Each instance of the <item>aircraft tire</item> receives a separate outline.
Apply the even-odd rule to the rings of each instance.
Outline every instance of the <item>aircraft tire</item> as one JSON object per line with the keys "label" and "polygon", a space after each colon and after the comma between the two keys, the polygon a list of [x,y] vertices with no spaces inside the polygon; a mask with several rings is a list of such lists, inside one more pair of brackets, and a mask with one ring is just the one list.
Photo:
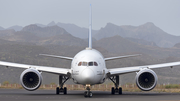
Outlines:
{"label": "aircraft tire", "polygon": [[119,87],[119,95],[122,95],[122,89],[123,88]]}
{"label": "aircraft tire", "polygon": [[114,87],[112,87],[111,92],[112,96],[113,95],[115,94],[115,90]]}
{"label": "aircraft tire", "polygon": [[93,96],[93,93],[91,92],[89,92],[88,96],[91,97]]}
{"label": "aircraft tire", "polygon": [[63,92],[64,90],[64,94],[67,94],[67,88],[65,86]]}
{"label": "aircraft tire", "polygon": [[58,96],[59,92],[59,87],[57,87],[56,89],[56,93]]}
{"label": "aircraft tire", "polygon": [[88,97],[87,91],[84,92],[84,97]]}

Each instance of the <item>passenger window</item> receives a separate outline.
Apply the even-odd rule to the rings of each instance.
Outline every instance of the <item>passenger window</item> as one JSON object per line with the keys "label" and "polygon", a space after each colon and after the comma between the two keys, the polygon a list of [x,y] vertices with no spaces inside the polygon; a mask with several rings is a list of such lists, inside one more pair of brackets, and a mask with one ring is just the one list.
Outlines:
{"label": "passenger window", "polygon": [[98,66],[97,62],[94,62],[94,66]]}
{"label": "passenger window", "polygon": [[81,66],[82,64],[82,62],[79,62],[78,66]]}
{"label": "passenger window", "polygon": [[88,65],[89,66],[93,66],[93,62],[89,62]]}
{"label": "passenger window", "polygon": [[83,66],[87,66],[87,62],[83,62],[82,65]]}

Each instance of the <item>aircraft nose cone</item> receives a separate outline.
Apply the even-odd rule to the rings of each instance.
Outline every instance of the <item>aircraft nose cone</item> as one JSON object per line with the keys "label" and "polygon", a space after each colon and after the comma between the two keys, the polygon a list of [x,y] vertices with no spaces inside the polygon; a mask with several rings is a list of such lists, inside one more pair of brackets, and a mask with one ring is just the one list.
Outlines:
{"label": "aircraft nose cone", "polygon": [[84,83],[85,84],[92,84],[94,80],[94,73],[90,68],[89,70],[88,68],[84,70],[81,75],[82,79],[82,80]]}

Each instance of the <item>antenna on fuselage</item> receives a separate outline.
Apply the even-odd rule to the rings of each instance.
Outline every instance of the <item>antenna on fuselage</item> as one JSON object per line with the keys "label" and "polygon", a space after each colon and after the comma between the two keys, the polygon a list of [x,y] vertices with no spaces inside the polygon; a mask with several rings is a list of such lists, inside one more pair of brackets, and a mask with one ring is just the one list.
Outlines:
{"label": "antenna on fuselage", "polygon": [[92,29],[92,10],[91,5],[90,3],[90,7],[89,20],[89,45],[88,49],[92,49],[92,31],[91,33]]}

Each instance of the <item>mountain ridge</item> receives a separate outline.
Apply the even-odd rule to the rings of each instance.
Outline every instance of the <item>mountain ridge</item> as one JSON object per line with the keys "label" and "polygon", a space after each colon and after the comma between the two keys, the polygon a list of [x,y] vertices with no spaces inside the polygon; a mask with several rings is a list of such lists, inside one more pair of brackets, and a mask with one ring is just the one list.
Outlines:
{"label": "mountain ridge", "polygon": [[0,26],[0,30],[4,30],[4,28]]}
{"label": "mountain ridge", "polygon": [[[175,44],[180,42],[180,36],[177,36],[171,35],[165,32],[151,22],[147,22],[147,23],[137,26],[125,25],[119,26],[112,23],[107,23],[107,25],[99,30],[92,30],[93,37],[97,40],[108,37],[111,37],[116,35],[120,35],[121,37],[130,39],[133,38],[132,41],[136,42],[140,44],[151,45],[155,45],[155,44],[160,47],[162,47],[169,48],[174,46]],[[70,34],[76,37],[83,39],[87,39],[88,37],[88,28],[86,28],[80,27],[74,24],[61,23],[59,22],[55,23],[54,20],[46,25],[40,24],[31,24],[33,25],[37,25],[39,28],[38,29],[48,28],[54,26],[59,27],[64,29]],[[52,30],[46,30],[46,31],[46,35],[39,35],[43,33],[42,32],[40,33],[36,30],[36,32],[31,32],[36,34],[40,36],[47,37],[50,35],[57,33],[53,31],[58,30],[55,28]],[[14,29],[15,31],[19,31],[13,27],[13,26],[9,29]],[[27,26],[26,26],[22,28],[23,32]],[[2,30],[6,30],[8,29],[4,29]],[[48,31],[50,31],[52,32],[48,32]],[[16,27],[18,26],[17,24]],[[49,33],[48,35],[47,32]],[[142,42],[144,41],[145,43]],[[30,26],[29,24],[28,26]],[[21,27],[20,25],[19,27]],[[27,31],[26,29],[25,31]],[[20,32],[20,29],[19,30]]]}
{"label": "mountain ridge", "polygon": [[16,31],[21,31],[23,27],[21,26],[16,25],[12,26],[6,29],[14,29]]}
{"label": "mountain ridge", "polygon": [[[151,42],[155,42],[158,46],[163,47],[173,47],[176,43],[180,42],[180,36],[177,36],[171,35],[165,32],[159,28],[154,25],[153,23],[149,22],[142,25],[138,26],[118,26],[114,24],[110,23],[106,23],[108,24],[103,28],[102,27],[94,37],[98,40],[103,38],[110,37],[117,35],[119,35],[125,38],[126,37],[141,39]],[[110,33],[112,34],[109,34]]]}
{"label": "mountain ridge", "polygon": [[52,36],[65,34],[69,34],[66,30],[62,28],[57,26],[58,25],[52,26],[43,27],[43,28],[38,26],[35,24],[30,24],[32,25],[25,26],[22,30],[22,31],[29,32],[33,33],[40,37],[51,37]]}

